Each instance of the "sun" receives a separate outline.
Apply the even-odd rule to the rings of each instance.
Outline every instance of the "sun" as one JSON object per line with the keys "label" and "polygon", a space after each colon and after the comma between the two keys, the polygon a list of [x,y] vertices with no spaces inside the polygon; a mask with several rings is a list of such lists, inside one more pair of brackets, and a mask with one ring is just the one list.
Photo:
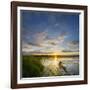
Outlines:
{"label": "sun", "polygon": [[53,52],[54,58],[55,63],[58,59],[57,55],[59,55],[59,53],[57,52],[55,52],[54,53]]}
{"label": "sun", "polygon": [[57,60],[57,53],[55,53],[54,56],[54,60]]}
{"label": "sun", "polygon": [[58,65],[58,55],[60,55],[60,52],[55,52],[53,53],[54,57],[54,62],[52,62],[56,65]]}

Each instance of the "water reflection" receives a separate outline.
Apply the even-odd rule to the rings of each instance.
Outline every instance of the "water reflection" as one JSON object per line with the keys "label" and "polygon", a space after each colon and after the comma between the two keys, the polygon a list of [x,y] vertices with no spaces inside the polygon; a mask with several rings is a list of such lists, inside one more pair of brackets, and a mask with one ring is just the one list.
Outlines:
{"label": "water reflection", "polygon": [[79,75],[79,57],[73,57],[65,58],[67,57],[63,58],[65,57],[61,58],[59,57],[56,57],[52,58],[43,58],[41,61],[42,65],[44,66],[43,75],[44,76],[58,76],[71,75]]}

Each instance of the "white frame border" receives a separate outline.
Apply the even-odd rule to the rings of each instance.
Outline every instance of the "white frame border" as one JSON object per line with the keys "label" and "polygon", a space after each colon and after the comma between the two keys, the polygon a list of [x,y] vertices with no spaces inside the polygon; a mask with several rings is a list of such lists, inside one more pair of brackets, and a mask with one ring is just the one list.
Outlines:
{"label": "white frame border", "polygon": [[[73,81],[84,80],[84,11],[82,10],[78,10],[74,9],[76,10],[68,9],[57,9],[47,8],[43,8],[29,7],[19,7],[21,6],[17,7],[17,83],[19,84],[23,84],[27,83],[25,84],[30,83],[28,84],[33,83],[38,83],[53,82],[58,82],[69,81]],[[80,42],[79,46],[80,52],[79,51],[80,55],[80,75],[70,76],[59,76],[55,77],[57,76],[53,77],[45,77],[31,78],[26,78],[28,79],[25,78],[21,79],[20,76],[21,76],[20,73],[20,47],[21,49],[20,45],[20,41],[21,43],[20,38],[20,10],[28,10],[43,11],[47,11],[62,12],[69,12],[76,13],[80,13],[80,15],[79,22],[80,20],[79,24],[80,28],[79,26],[79,31],[80,35],[79,36]]]}

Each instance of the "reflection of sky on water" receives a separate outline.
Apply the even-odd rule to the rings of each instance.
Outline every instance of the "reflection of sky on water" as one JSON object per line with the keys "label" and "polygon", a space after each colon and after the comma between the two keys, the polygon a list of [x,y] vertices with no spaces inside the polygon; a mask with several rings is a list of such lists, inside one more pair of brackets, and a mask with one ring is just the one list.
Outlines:
{"label": "reflection of sky on water", "polygon": [[71,61],[72,60],[68,61],[70,60],[66,61],[63,61],[65,67],[67,68],[68,74],[74,75],[78,75],[79,73],[79,60],[75,60]]}
{"label": "reflection of sky on water", "polygon": [[[57,58],[57,60],[54,60],[53,58],[43,59],[43,60],[41,60],[44,67],[44,73],[43,76],[62,76],[62,75],[79,75],[79,58]],[[62,67],[60,68],[59,63],[62,62],[62,65],[63,65],[64,69]],[[64,70],[64,69],[66,69]],[[65,71],[66,70],[66,71]]]}

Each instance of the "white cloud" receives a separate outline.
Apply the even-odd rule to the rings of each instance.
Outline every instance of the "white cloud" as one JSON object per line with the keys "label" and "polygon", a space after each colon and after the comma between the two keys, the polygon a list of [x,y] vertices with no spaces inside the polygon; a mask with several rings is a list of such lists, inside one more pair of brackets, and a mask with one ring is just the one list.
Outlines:
{"label": "white cloud", "polygon": [[67,42],[68,50],[75,51],[79,51],[79,41],[74,40],[72,41]]}

